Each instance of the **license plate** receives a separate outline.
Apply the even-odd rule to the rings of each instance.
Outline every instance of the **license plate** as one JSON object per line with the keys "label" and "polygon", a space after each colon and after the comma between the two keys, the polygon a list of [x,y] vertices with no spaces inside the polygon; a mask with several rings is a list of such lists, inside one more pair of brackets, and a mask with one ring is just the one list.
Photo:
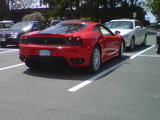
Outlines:
{"label": "license plate", "polygon": [[5,42],[7,40],[4,38],[0,38],[1,43],[2,42]]}
{"label": "license plate", "polygon": [[39,50],[39,56],[51,56],[51,51],[49,50]]}

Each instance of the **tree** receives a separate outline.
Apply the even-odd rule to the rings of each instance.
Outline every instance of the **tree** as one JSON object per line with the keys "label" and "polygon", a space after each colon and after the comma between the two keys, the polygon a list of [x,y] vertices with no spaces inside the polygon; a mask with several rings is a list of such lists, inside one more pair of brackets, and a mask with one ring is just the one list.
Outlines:
{"label": "tree", "polygon": [[[9,15],[9,7],[6,2],[6,0],[1,0],[0,5],[0,20],[7,19]],[[4,13],[4,11],[5,11],[5,12]]]}
{"label": "tree", "polygon": [[139,0],[40,0],[42,1],[49,4],[49,5],[52,10],[50,10],[50,15],[54,17],[60,16],[61,19],[64,16],[66,16],[68,19],[71,13],[71,18],[78,18],[86,16],[84,17],[89,17],[94,21],[99,21],[103,16],[103,20],[106,15],[109,16],[111,19],[114,14],[112,14],[113,10],[114,10],[117,8],[132,8],[134,11],[134,8],[140,5],[140,4]]}
{"label": "tree", "polygon": [[159,0],[155,0],[151,1],[152,0],[147,0],[147,4],[146,5],[152,9],[153,14],[157,15],[160,14],[160,1]]}
{"label": "tree", "polygon": [[27,15],[22,18],[22,21],[45,21],[45,19],[43,15],[39,12],[34,12],[34,13]]}

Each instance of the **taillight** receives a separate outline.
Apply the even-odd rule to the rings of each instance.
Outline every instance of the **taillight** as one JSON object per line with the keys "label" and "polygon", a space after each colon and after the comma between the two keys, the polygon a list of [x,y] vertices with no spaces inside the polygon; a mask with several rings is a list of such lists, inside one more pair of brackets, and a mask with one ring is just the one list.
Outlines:
{"label": "taillight", "polygon": [[68,37],[67,41],[67,45],[82,45],[83,43],[81,37],[77,36],[79,37],[75,37],[71,36],[72,37]]}
{"label": "taillight", "polygon": [[27,44],[28,42],[27,41],[27,37],[22,35],[20,38],[20,39],[19,43],[22,44]]}

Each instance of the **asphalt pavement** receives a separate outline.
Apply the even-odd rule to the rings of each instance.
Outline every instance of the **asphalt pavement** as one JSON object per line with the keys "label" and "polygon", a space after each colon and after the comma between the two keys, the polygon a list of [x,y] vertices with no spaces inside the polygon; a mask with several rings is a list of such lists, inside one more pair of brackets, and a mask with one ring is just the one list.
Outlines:
{"label": "asphalt pavement", "polygon": [[138,46],[132,51],[126,50],[124,58],[120,60],[115,58],[103,64],[101,69],[97,74],[88,74],[85,69],[69,68],[66,66],[55,66],[49,69],[47,68],[36,70],[31,70],[28,68],[19,60],[18,49],[13,46],[6,48],[7,49],[0,48],[0,120],[160,120],[160,72],[160,68],[159,64],[160,60],[160,55],[156,54],[155,49],[156,36],[154,32],[151,32],[147,37],[147,46]]}

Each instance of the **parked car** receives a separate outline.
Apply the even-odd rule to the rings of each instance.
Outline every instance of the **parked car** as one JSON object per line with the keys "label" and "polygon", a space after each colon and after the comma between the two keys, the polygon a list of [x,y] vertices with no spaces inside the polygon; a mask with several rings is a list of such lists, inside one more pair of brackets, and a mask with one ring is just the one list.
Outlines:
{"label": "parked car", "polygon": [[57,24],[63,20],[53,20],[50,22],[50,26],[53,26]]}
{"label": "parked car", "polygon": [[8,23],[14,24],[14,21],[12,20],[4,20],[1,22]]}
{"label": "parked car", "polygon": [[70,66],[75,67],[88,67],[90,71],[95,72],[99,70],[101,63],[106,61],[116,56],[123,57],[123,53],[125,46],[124,38],[122,36],[113,34],[110,30],[101,24],[92,22],[71,22],[69,23],[58,24],[54,26],[53,26],[42,31],[39,31],[26,34],[21,36],[20,45],[19,43],[20,55],[20,60],[24,62],[30,69],[35,68],[41,64],[42,63],[50,63],[48,62],[54,63],[55,60],[59,60],[67,62]]}
{"label": "parked car", "polygon": [[12,26],[13,24],[13,23],[1,21],[0,24],[0,31],[6,30]]}
{"label": "parked car", "polygon": [[156,51],[159,55],[160,53],[160,28],[157,32],[156,39]]}
{"label": "parked car", "polygon": [[58,23],[60,23],[60,24],[73,22],[89,22],[89,20],[77,19],[72,19],[70,20],[64,20]]}
{"label": "parked car", "polygon": [[29,32],[39,30],[44,29],[44,27],[42,23],[43,22],[37,21],[21,21],[23,22],[19,22],[15,24],[10,28],[6,30],[0,31],[0,44],[2,47],[6,47],[7,45],[14,44],[18,45],[19,41],[21,35],[26,33]]}
{"label": "parked car", "polygon": [[126,43],[126,47],[129,47],[130,49],[134,49],[135,45],[146,45],[147,33],[146,29],[142,24],[140,21],[133,19],[120,19],[116,20],[112,20],[104,25],[106,26],[114,33],[122,35],[124,38]]}

